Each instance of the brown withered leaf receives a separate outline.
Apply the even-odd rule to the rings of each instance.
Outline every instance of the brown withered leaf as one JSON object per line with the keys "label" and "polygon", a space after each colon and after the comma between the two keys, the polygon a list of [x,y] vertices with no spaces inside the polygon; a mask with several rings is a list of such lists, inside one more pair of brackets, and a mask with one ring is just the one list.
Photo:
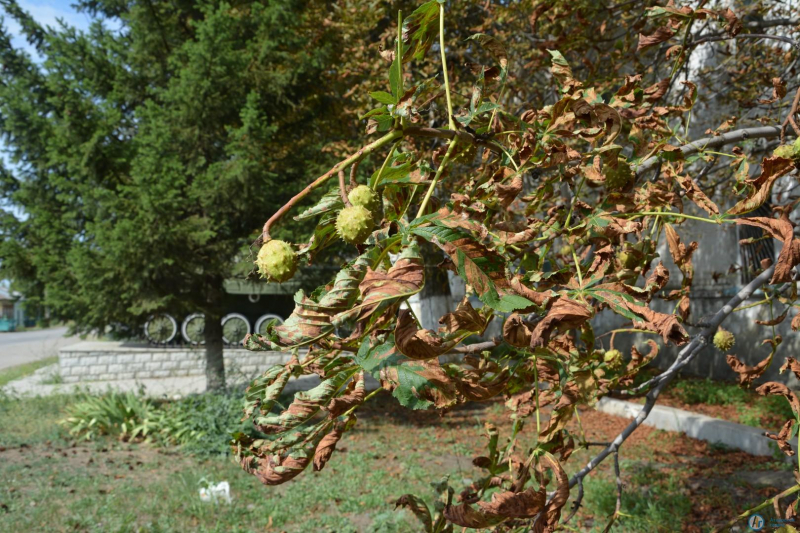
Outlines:
{"label": "brown withered leaf", "polygon": [[780,367],[779,371],[782,375],[786,370],[791,370],[798,379],[800,379],[800,364],[797,360],[792,357],[787,357],[787,358],[783,365]]}
{"label": "brown withered leaf", "polygon": [[633,103],[636,101],[635,90],[642,79],[641,73],[636,75],[625,75],[625,82],[621,88],[616,93],[616,97],[626,102]]}
{"label": "brown withered leaf", "polygon": [[633,370],[650,362],[656,357],[659,351],[659,348],[656,342],[652,340],[648,340],[647,343],[650,349],[647,355],[643,355],[635,346],[631,346],[631,360],[628,364],[628,369]]}
{"label": "brown withered leaf", "polygon": [[339,422],[335,424],[333,429],[322,438],[315,452],[313,460],[313,471],[321,471],[332,455],[335,450],[336,445],[341,438],[345,430],[346,424],[343,422]]}
{"label": "brown withered leaf", "polygon": [[410,311],[406,309],[400,310],[395,330],[395,340],[397,348],[401,353],[414,360],[423,360],[432,359],[449,351],[470,334],[482,334],[487,324],[486,319],[472,307],[466,297],[458,306],[456,310],[441,317],[439,321],[442,325],[437,333],[426,329],[419,329]]}
{"label": "brown withered leaf", "polygon": [[646,307],[628,303],[628,308],[635,313],[639,314],[643,317],[642,321],[634,321],[634,327],[645,329],[659,333],[666,344],[671,341],[677,345],[685,344],[689,339],[688,335],[680,323],[675,315],[661,313],[650,309]]}
{"label": "brown withered leaf", "polygon": [[568,382],[561,388],[561,395],[557,403],[553,406],[550,418],[547,423],[542,428],[539,435],[539,442],[547,442],[555,438],[560,431],[569,421],[574,413],[573,406],[579,401],[580,391],[576,382]]}
{"label": "brown withered leaf", "polygon": [[573,328],[578,327],[593,317],[593,309],[585,304],[569,298],[565,296],[561,296],[551,305],[545,317],[539,322],[531,333],[531,348],[535,348],[544,346],[548,343],[551,333],[555,330],[561,328]]}
{"label": "brown withered leaf", "polygon": [[503,326],[503,337],[506,342],[513,346],[521,348],[527,348],[530,344],[532,331],[533,327],[525,322],[521,316],[517,313],[512,313],[506,320]]}
{"label": "brown withered leaf", "polygon": [[[535,390],[528,390],[513,395],[506,401],[505,405],[511,410],[516,413],[518,417],[523,418],[527,417],[536,412],[537,399]],[[554,390],[551,389],[547,390],[539,390],[538,404],[540,409],[556,401]]]}
{"label": "brown withered leaf", "polygon": [[556,530],[561,515],[561,511],[568,501],[569,495],[569,478],[558,460],[549,453],[545,453],[541,459],[550,463],[550,467],[553,471],[556,484],[556,488],[555,493],[544,511],[545,525],[543,531],[549,533]]}
{"label": "brown withered leaf", "polygon": [[651,309],[634,299],[630,298],[630,292],[624,285],[617,283],[606,283],[592,288],[591,295],[606,303],[616,312],[631,319],[635,327],[655,332],[661,335],[665,343],[672,341],[678,346],[688,341],[688,335],[675,315],[669,315],[655,311]]}
{"label": "brown withered leaf", "polygon": [[796,417],[800,412],[800,402],[794,392],[789,389],[786,385],[776,382],[767,382],[756,389],[757,393],[763,396],[774,395],[784,396],[789,402]]}
{"label": "brown withered leaf", "polygon": [[498,493],[494,493],[490,502],[479,501],[477,504],[484,513],[491,516],[496,516],[506,518],[533,518],[543,510],[546,500],[546,492],[544,490],[531,487],[523,491],[516,493],[509,491]]}
{"label": "brown withered leaf", "polygon": [[292,479],[304,471],[312,461],[318,441],[306,443],[302,449],[292,449],[286,456],[280,453],[267,455],[263,457],[241,457],[240,463],[244,471],[255,476],[260,481],[267,486],[279,485]]}
{"label": "brown withered leaf", "polygon": [[358,288],[361,294],[361,302],[352,308],[338,314],[332,319],[333,325],[339,325],[350,319],[362,322],[385,311],[386,309],[420,291],[424,282],[424,268],[418,247],[414,244],[404,248],[394,265],[386,272],[368,270]]}
{"label": "brown withered leaf", "polygon": [[541,307],[549,305],[557,296],[554,292],[549,290],[543,291],[537,291],[526,286],[523,282],[521,276],[514,276],[510,281],[510,285],[514,292],[524,297]]}
{"label": "brown withered leaf", "polygon": [[665,287],[669,280],[669,270],[664,266],[662,262],[659,263],[648,277],[645,283],[645,290],[648,295],[648,299],[652,298],[655,294],[657,292]]}
{"label": "brown withered leaf", "polygon": [[780,450],[790,457],[796,455],[790,444],[792,428],[795,422],[792,418],[785,422],[780,431],[777,435],[769,432],[763,433],[766,437],[776,441]]}
{"label": "brown withered leaf", "polygon": [[754,366],[747,365],[740,360],[735,356],[730,354],[726,355],[726,361],[733,371],[738,374],[739,384],[744,386],[748,386],[756,379],[764,373],[771,363],[777,346],[774,344],[771,353],[763,360]]}
{"label": "brown withered leaf", "polygon": [[793,226],[785,211],[780,219],[768,217],[748,217],[736,219],[736,223],[759,227],[775,238],[782,241],[783,245],[775,266],[775,271],[769,283],[773,284],[793,281],[793,268],[800,263],[800,240],[794,240]]}
{"label": "brown withered leaf", "polygon": [[779,315],[770,320],[765,320],[755,319],[755,323],[766,326],[775,326],[783,322],[787,316],[790,308],[787,307],[782,314]]}
{"label": "brown withered leaf", "polygon": [[657,101],[663,97],[666,93],[668,89],[670,81],[670,78],[665,78],[660,81],[652,85],[644,90],[645,100],[652,103]]}
{"label": "brown withered leaf", "polygon": [[428,507],[423,500],[412,494],[407,494],[400,497],[395,503],[395,508],[402,507],[406,508],[412,512],[422,524],[426,533],[430,533],[433,529],[432,518]]}
{"label": "brown withered leaf", "polygon": [[791,330],[796,331],[800,330],[800,314],[798,314],[792,319],[791,324]]}
{"label": "brown withered leaf", "polygon": [[790,160],[778,157],[769,157],[762,160],[762,170],[760,175],[752,180],[748,179],[746,183],[751,186],[752,191],[745,200],[740,201],[729,210],[727,214],[734,215],[740,215],[756,209],[764,203],[769,196],[773,185],[776,180],[793,169],[795,164]]}
{"label": "brown withered leaf", "polygon": [[473,506],[467,503],[463,503],[459,505],[449,505],[444,508],[443,513],[446,519],[453,524],[463,527],[477,529],[490,527],[499,524],[506,519],[498,516],[491,516],[474,508]]}
{"label": "brown withered leaf", "polygon": [[499,372],[495,373],[489,379],[485,379],[487,372],[479,369],[476,371],[465,369],[459,375],[453,378],[456,387],[463,398],[467,401],[477,402],[486,401],[500,394],[504,389],[510,377],[510,374],[507,369],[503,369]]}
{"label": "brown withered leaf", "polygon": [[727,23],[724,29],[732,36],[736,36],[740,32],[742,28],[742,23],[733,11],[729,7],[724,11],[720,11],[719,13],[727,22]]}
{"label": "brown withered leaf", "polygon": [[687,197],[693,201],[696,205],[705,211],[710,215],[718,215],[720,212],[718,206],[704,193],[693,179],[689,176],[670,172],[683,189]]}
{"label": "brown withered leaf", "polygon": [[517,196],[522,191],[523,183],[521,176],[515,176],[509,184],[505,184],[499,183],[495,185],[495,191],[500,201],[500,205],[506,210],[513,202]]}
{"label": "brown withered leaf", "polygon": [[639,39],[637,48],[637,52],[648,47],[656,45],[666,41],[673,37],[675,33],[669,26],[661,26],[649,35],[639,34]]}
{"label": "brown withered leaf", "polygon": [[692,254],[698,249],[698,243],[693,241],[687,246],[683,243],[671,224],[665,224],[665,232],[669,250],[674,262],[684,275],[684,281],[683,286],[691,286],[694,272],[692,261]]}
{"label": "brown withered leaf", "polygon": [[327,407],[330,418],[336,418],[353,407],[360,404],[364,401],[366,394],[364,373],[362,370],[357,377],[349,382],[344,394],[334,398],[330,401]]}
{"label": "brown withered leaf", "polygon": [[771,81],[773,86],[772,97],[768,99],[758,99],[759,104],[771,104],[778,101],[787,95],[787,88],[785,82],[779,77],[774,77]]}

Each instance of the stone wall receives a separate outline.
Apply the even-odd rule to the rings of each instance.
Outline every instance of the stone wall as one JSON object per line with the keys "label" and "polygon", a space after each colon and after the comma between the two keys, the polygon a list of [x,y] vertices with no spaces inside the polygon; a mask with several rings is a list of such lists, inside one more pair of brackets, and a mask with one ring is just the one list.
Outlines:
{"label": "stone wall", "polygon": [[[113,342],[82,342],[59,350],[60,375],[65,383],[92,381],[130,380],[196,376],[204,376],[205,370],[204,349],[200,347],[161,347]],[[253,352],[242,349],[225,349],[224,354],[226,373],[230,375],[240,374],[243,378],[258,375],[272,365],[287,362],[290,355],[278,352]]]}

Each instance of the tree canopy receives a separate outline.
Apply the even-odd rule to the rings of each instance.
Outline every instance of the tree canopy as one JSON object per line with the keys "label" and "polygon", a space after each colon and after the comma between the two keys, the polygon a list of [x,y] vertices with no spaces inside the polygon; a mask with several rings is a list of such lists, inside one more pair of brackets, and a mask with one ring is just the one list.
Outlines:
{"label": "tree canopy", "polygon": [[[728,353],[725,360],[747,388],[772,364],[782,340],[775,330],[796,306],[796,268],[800,263],[800,239],[795,238],[793,212],[800,197],[790,194],[800,160],[796,59],[798,22],[771,4],[735,6],[622,3],[610,6],[596,2],[478,3],[430,0],[382,29],[381,63],[348,56],[364,78],[359,86],[369,107],[362,139],[342,148],[342,160],[315,179],[264,222],[258,265],[265,275],[283,279],[293,262],[313,257],[328,243],[318,237],[336,232],[359,254],[328,283],[309,294],[298,292],[294,314],[284,323],[245,341],[250,350],[281,350],[295,354],[288,364],[274,366],[250,384],[244,412],[264,438],[238,435],[233,449],[243,469],[267,485],[279,485],[333,460],[336,445],[357,422],[358,408],[383,389],[408,409],[446,409],[503,397],[513,429],[502,436],[492,424],[485,425],[486,453],[472,460],[482,473],[468,484],[442,479],[431,498],[408,494],[399,498],[430,533],[466,528],[500,531],[555,531],[575,513],[566,513],[572,489],[625,442],[647,417],[665,386],[708,345],[730,352],[734,336],[718,326],[759,288],[770,319],[755,321],[770,332],[763,360],[751,367]],[[686,239],[686,225],[746,225],[763,230],[750,243],[776,238],[783,245],[779,255],[750,266],[754,277],[711,316],[692,316],[694,253],[699,245]],[[567,426],[579,405],[592,405],[607,396],[646,397],[639,415],[584,467],[568,477],[566,464],[575,448],[589,446],[586,435]],[[468,296],[433,329],[425,328],[405,303],[431,281],[420,252],[425,243],[440,249],[441,265],[464,279]],[[786,397],[795,413],[772,438],[787,455],[794,455],[788,442],[800,421],[800,405],[794,392],[774,381],[756,387],[758,394]],[[317,219],[317,228],[286,243],[275,231],[293,213]],[[291,376],[319,375],[321,385],[296,395],[289,406],[275,403]],[[649,380],[639,375],[665,345],[681,347],[667,369]],[[652,337],[626,354],[614,347],[614,339],[635,331]],[[599,336],[594,319],[602,312],[617,314],[625,326]],[[493,321],[502,324],[502,336],[472,343]],[[371,208],[369,195],[353,194],[365,185],[383,199],[381,209]],[[681,287],[669,291],[668,253]],[[382,388],[367,394],[366,374],[380,381]],[[782,368],[800,376],[800,366],[790,356]],[[617,506],[606,530],[620,519],[621,483]],[[329,190],[316,204],[310,201],[312,191]],[[784,515],[794,517],[797,504],[790,503]],[[764,28],[781,28],[773,34],[756,33]],[[581,505],[580,489],[571,508]],[[377,163],[364,160],[383,153]]]}

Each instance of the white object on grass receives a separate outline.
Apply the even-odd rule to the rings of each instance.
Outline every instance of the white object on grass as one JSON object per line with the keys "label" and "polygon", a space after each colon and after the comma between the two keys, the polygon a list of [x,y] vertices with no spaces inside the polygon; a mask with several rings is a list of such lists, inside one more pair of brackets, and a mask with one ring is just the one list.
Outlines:
{"label": "white object on grass", "polygon": [[231,503],[230,488],[229,484],[226,480],[215,485],[210,483],[207,487],[199,488],[199,494],[201,501],[217,503],[221,500],[229,504]]}

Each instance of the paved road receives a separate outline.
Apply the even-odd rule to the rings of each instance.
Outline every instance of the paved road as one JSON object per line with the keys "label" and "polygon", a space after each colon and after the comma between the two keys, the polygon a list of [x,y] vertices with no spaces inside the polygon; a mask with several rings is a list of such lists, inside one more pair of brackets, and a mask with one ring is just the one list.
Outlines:
{"label": "paved road", "polygon": [[51,329],[22,332],[0,333],[0,369],[14,366],[57,355],[59,348],[80,342],[80,338],[76,336],[66,338],[67,327],[60,327]]}

